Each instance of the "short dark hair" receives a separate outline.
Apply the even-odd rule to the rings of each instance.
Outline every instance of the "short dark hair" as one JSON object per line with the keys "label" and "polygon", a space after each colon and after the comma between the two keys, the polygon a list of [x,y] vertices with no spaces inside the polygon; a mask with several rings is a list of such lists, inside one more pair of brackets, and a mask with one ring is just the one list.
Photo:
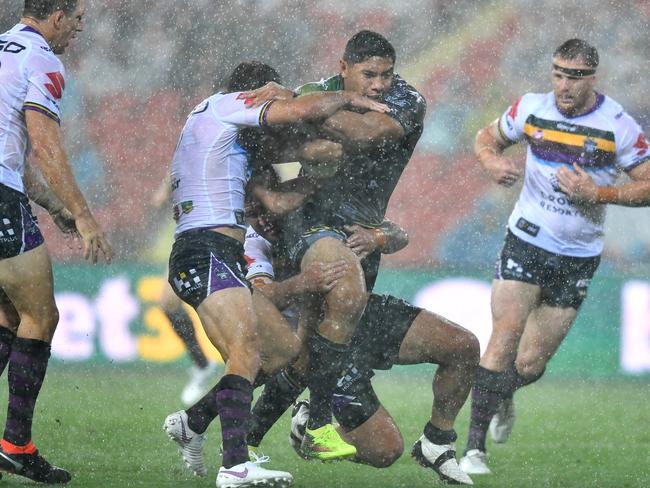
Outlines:
{"label": "short dark hair", "polygon": [[372,57],[390,58],[394,64],[396,58],[395,50],[391,43],[383,36],[377,32],[366,30],[362,30],[350,38],[346,45],[343,58],[347,62],[353,64],[363,62]]}
{"label": "short dark hair", "polygon": [[267,83],[273,81],[277,83],[281,83],[279,75],[275,69],[268,65],[257,61],[247,61],[239,64],[233,71],[229,78],[227,85],[228,92],[232,92],[252,90],[262,87]]}
{"label": "short dark hair", "polygon": [[61,10],[67,15],[71,14],[77,6],[78,0],[25,0],[23,15],[36,18],[38,20],[45,20],[56,11]]}
{"label": "short dark hair", "polygon": [[574,60],[579,58],[588,66],[595,69],[599,63],[599,56],[596,48],[583,40],[575,38],[568,40],[558,47],[553,54],[553,57],[558,57],[567,60]]}

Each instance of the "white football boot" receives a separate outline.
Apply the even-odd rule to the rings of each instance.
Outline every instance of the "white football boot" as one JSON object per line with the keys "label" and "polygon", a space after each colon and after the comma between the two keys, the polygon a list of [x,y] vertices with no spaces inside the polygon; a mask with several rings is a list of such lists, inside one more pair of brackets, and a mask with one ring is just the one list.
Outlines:
{"label": "white football boot", "polygon": [[163,428],[170,438],[178,444],[180,453],[187,466],[196,476],[206,476],[207,470],[205,463],[204,452],[203,448],[206,438],[205,434],[199,434],[193,431],[188,425],[188,418],[185,411],[179,411],[168,415],[163,424]]}
{"label": "white football boot", "polygon": [[498,408],[489,425],[489,431],[492,438],[495,443],[505,443],[509,438],[513,430],[515,419],[515,410],[513,397],[502,399]]}
{"label": "white football boot", "polygon": [[268,462],[269,458],[265,456],[257,458],[254,462],[248,461],[230,468],[220,467],[216,480],[216,488],[235,488],[260,486],[282,488],[290,486],[293,482],[293,478],[291,474],[287,472],[271,470],[260,467],[261,463]]}
{"label": "white football boot", "polygon": [[460,467],[465,473],[477,475],[486,474],[491,474],[491,470],[488,466],[486,453],[478,449],[473,449],[468,451],[459,463]]}
{"label": "white football boot", "polygon": [[309,401],[305,399],[295,403],[292,411],[291,424],[291,429],[289,437],[289,442],[296,452],[302,457],[300,449],[305,433],[309,417],[310,406]]}
{"label": "white football boot", "polygon": [[441,445],[435,444],[422,435],[418,441],[414,444],[411,454],[422,466],[433,469],[438,475],[441,480],[449,484],[468,485],[473,485],[471,478],[460,468],[456,459],[455,447],[453,443]]}

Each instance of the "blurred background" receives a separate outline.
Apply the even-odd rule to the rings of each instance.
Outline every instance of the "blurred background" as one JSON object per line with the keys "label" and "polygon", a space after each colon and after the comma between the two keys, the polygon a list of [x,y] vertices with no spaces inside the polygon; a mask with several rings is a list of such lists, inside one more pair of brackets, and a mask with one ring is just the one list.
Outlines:
{"label": "blurred background", "polygon": [[[288,87],[336,74],[346,40],[360,29],[379,30],[397,49],[396,70],[426,97],[428,104],[425,131],[391,201],[388,216],[409,231],[410,246],[385,260],[380,289],[448,314],[483,337],[489,336],[489,283],[506,221],[519,190],[495,187],[481,171],[470,150],[475,132],[501,114],[515,98],[529,91],[550,91],[550,53],[567,38],[584,37],[600,51],[599,89],[618,101],[647,130],[650,119],[648,84],[650,1],[480,0],[408,0],[307,1],[287,0],[87,0],[85,30],[63,58],[67,71],[63,128],[76,177],[119,252],[115,264],[91,269],[81,264],[79,250],[54,232],[46,217],[41,219],[57,268],[58,299],[63,311],[56,355],[75,361],[97,356],[119,360],[175,360],[184,354],[155,307],[171,240],[172,226],[169,209],[152,205],[153,194],[166,174],[179,131],[189,110],[219,86],[238,62],[253,58],[276,66]],[[650,211],[610,206],[605,253],[589,299],[569,343],[584,350],[585,362],[566,352],[566,371],[595,366],[606,373],[650,371],[650,345],[626,359],[628,349],[650,341]],[[0,30],[9,29],[20,15],[23,1],[11,0],[0,11]],[[104,345],[117,334],[122,346]],[[593,361],[594,340],[600,355]],[[524,152],[511,152],[523,162]]]}

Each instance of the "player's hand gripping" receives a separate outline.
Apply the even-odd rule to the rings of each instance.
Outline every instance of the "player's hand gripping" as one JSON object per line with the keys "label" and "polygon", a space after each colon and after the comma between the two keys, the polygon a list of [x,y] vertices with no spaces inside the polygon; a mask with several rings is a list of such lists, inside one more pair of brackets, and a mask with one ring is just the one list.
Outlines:
{"label": "player's hand gripping", "polygon": [[83,241],[84,251],[84,258],[90,260],[93,264],[98,261],[100,250],[107,262],[111,261],[114,255],[113,248],[102,230],[92,216],[89,214],[77,218],[75,222],[77,230]]}
{"label": "player's hand gripping", "polygon": [[331,262],[314,262],[309,264],[301,273],[301,281],[305,291],[327,293],[335,287],[339,279],[343,278],[347,271],[347,264],[343,260]]}
{"label": "player's hand gripping", "polygon": [[259,106],[270,100],[287,100],[294,97],[294,92],[291,90],[275,82],[270,82],[265,85],[255,90],[246,91],[241,93],[237,98],[245,100],[245,104],[250,108]]}
{"label": "player's hand gripping", "polygon": [[361,259],[363,259],[374,251],[379,247],[376,235],[372,230],[356,225],[352,225],[350,226],[344,226],[344,230],[349,234],[346,240],[346,245]]}
{"label": "player's hand gripping", "polygon": [[574,162],[572,170],[565,166],[560,167],[556,174],[559,187],[572,201],[587,202],[596,202],[598,193],[598,186],[589,174],[577,164]]}
{"label": "player's hand gripping", "polygon": [[481,163],[483,167],[491,179],[498,184],[508,187],[513,186],[519,179],[523,175],[523,171],[519,168],[513,160],[502,155],[494,154],[490,156],[483,156]]}

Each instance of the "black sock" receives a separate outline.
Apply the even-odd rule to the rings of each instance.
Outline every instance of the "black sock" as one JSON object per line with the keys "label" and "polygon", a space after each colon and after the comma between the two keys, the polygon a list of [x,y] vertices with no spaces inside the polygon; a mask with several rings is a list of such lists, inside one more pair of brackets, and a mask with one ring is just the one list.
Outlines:
{"label": "black sock", "polygon": [[253,446],[259,446],[262,440],[266,434],[282,415],[295,401],[304,390],[306,385],[293,371],[293,369],[289,366],[267,381],[263,391],[254,406],[252,412],[250,428],[248,433],[247,444]]}
{"label": "black sock", "polygon": [[220,381],[198,401],[192,406],[185,410],[188,417],[188,426],[195,432],[200,434],[205,432],[210,424],[219,414],[217,399],[217,392],[219,391]]}
{"label": "black sock", "polygon": [[9,363],[8,375],[9,387],[9,396],[7,416],[4,434],[4,440],[18,446],[27,445],[31,440],[31,433],[33,414],[37,398],[44,380],[50,354],[50,344],[40,340],[17,337],[13,342]]}
{"label": "black sock", "polygon": [[314,430],[332,422],[332,398],[341,371],[348,356],[349,344],[339,344],[332,342],[316,333],[310,340],[308,378],[308,386],[310,390],[310,415],[307,428]]}
{"label": "black sock", "polygon": [[453,430],[442,430],[434,426],[431,422],[427,422],[424,428],[423,432],[426,438],[431,442],[435,444],[441,445],[450,444],[457,440],[457,433]]}
{"label": "black sock", "polygon": [[15,333],[5,327],[0,327],[0,376],[3,372],[9,360],[10,355],[12,350],[12,345],[16,337]]}
{"label": "black sock", "polygon": [[507,397],[512,394],[512,384],[511,375],[507,372],[494,372],[478,366],[476,370],[473,388],[471,394],[471,416],[467,446],[465,452],[474,449],[478,449],[484,452],[486,451],[485,443],[486,439],[486,434],[491,420],[497,410],[502,399]]}
{"label": "black sock", "polygon": [[203,369],[208,366],[208,361],[200,347],[197,340],[195,330],[190,316],[181,306],[177,311],[173,311],[164,310],[174,330],[184,343],[193,361],[198,368]]}
{"label": "black sock", "polygon": [[216,397],[222,432],[222,443],[223,451],[222,464],[226,469],[248,461],[249,457],[246,439],[253,395],[253,385],[243,377],[235,375],[225,375],[219,383]]}

